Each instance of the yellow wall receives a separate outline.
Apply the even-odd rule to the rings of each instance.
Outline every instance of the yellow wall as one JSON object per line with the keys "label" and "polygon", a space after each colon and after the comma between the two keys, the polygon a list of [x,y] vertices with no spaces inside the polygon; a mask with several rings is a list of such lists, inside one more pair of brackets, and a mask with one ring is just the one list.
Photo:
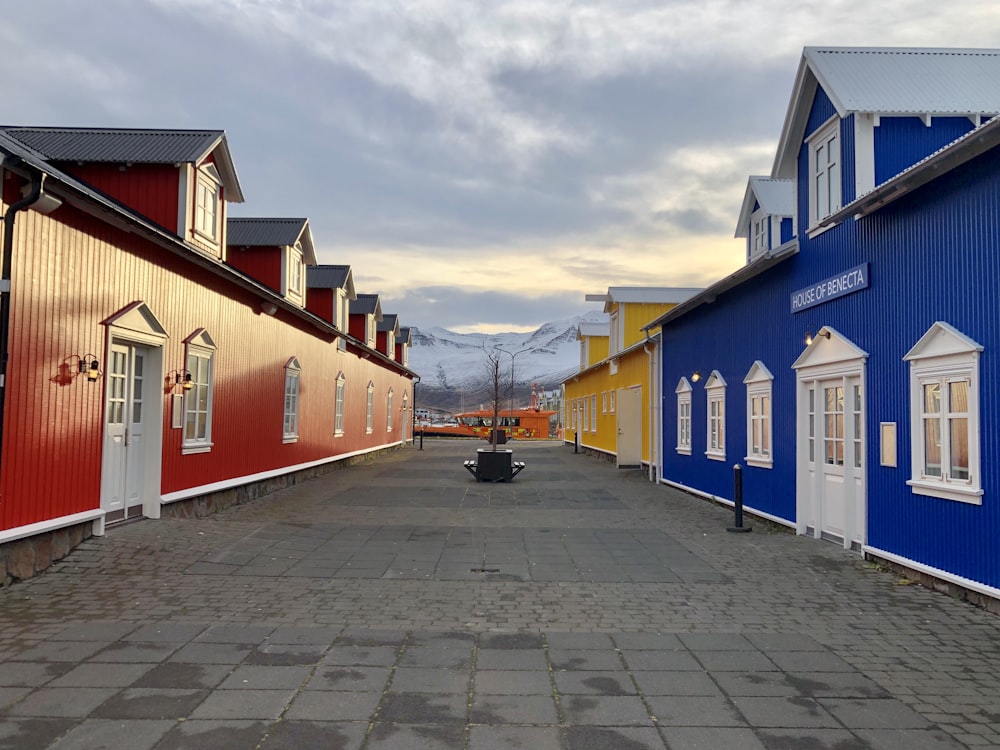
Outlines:
{"label": "yellow wall", "polygon": [[642,327],[648,324],[676,306],[674,303],[618,303],[611,306],[612,311],[617,308],[620,317],[624,316],[624,327],[622,332],[621,349],[623,350],[645,339]]}
{"label": "yellow wall", "polygon": [[585,367],[590,367],[606,359],[609,354],[609,340],[608,336],[588,336],[583,338],[589,339],[588,344],[587,358]]}

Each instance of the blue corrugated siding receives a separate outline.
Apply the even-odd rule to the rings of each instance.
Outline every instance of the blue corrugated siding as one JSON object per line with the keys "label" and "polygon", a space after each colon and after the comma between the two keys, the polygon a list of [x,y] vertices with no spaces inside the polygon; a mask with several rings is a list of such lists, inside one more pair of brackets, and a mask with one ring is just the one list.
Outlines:
{"label": "blue corrugated siding", "polygon": [[875,157],[875,177],[876,185],[883,183],[932,153],[958,138],[973,128],[972,122],[966,117],[934,117],[929,128],[918,117],[883,117],[874,131]]}
{"label": "blue corrugated siding", "polygon": [[[829,324],[868,353],[866,409],[868,544],[892,553],[995,587],[1000,587],[1000,392],[994,385],[1000,381],[1000,291],[996,288],[1000,272],[1000,152],[998,148],[856,223],[851,219],[811,240],[801,235],[801,253],[664,328],[664,477],[713,494],[731,497],[732,468],[746,453],[744,376],[755,359],[761,359],[774,375],[774,469],[745,469],[746,504],[791,520],[795,512],[795,375],[789,366],[802,351],[804,332]],[[980,366],[981,468],[985,493],[981,506],[913,494],[905,483],[910,477],[909,365],[901,358],[937,320],[946,321],[985,347]],[[696,369],[705,374],[718,368],[727,381],[727,460],[723,463],[705,459],[706,411],[704,381],[693,388],[693,456],[676,455],[676,383]],[[795,314],[789,311],[789,293],[866,261],[870,266],[870,288]],[[879,466],[879,422],[897,423],[898,469]]]}
{"label": "blue corrugated siding", "polygon": [[790,217],[781,219],[780,240],[780,244],[783,244],[789,241],[793,238],[793,230],[792,232],[793,222]]}
{"label": "blue corrugated siding", "polygon": [[[809,227],[809,197],[807,187],[812,183],[808,171],[808,146],[804,141],[799,149],[798,168],[798,185],[803,187],[798,192],[796,203],[798,210],[800,233],[804,227]],[[804,140],[807,138],[837,113],[831,101],[821,87],[817,91],[811,107],[805,130]],[[845,150],[841,139],[841,161],[844,162]],[[840,128],[842,135],[845,129],[842,121]],[[842,190],[846,180],[842,180]]]}

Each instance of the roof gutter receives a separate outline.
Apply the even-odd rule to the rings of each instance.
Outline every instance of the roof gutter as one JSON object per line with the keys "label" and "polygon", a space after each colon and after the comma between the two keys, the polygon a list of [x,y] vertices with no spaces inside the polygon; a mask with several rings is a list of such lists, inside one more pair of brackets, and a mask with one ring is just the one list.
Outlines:
{"label": "roof gutter", "polygon": [[[10,298],[15,217],[20,212],[26,210],[41,198],[45,174],[33,169],[30,172],[30,189],[27,196],[11,204],[4,215],[2,262],[0,266],[0,457],[2,457],[3,429],[6,387],[6,376],[9,357],[8,347],[11,300]],[[6,167],[8,163],[6,158],[0,163],[0,167]]]}

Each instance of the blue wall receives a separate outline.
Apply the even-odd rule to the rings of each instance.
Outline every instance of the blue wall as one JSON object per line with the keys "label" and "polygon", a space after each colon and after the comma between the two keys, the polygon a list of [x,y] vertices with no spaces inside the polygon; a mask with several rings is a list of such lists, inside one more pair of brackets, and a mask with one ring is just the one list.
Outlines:
{"label": "blue wall", "polygon": [[[742,381],[755,359],[760,359],[775,376],[773,391],[774,468],[743,470],[746,504],[791,521],[795,519],[795,375],[790,365],[803,352],[805,332],[829,324],[868,353],[866,408],[868,543],[874,547],[995,587],[1000,587],[1000,442],[1000,371],[996,356],[1000,343],[1000,151],[995,149],[859,221],[850,219],[811,240],[801,232],[800,253],[663,328],[664,478],[724,497],[732,497],[732,466],[746,456],[746,394]],[[913,494],[905,482],[910,478],[909,365],[901,359],[935,322],[945,321],[984,346],[980,367],[982,506]],[[706,376],[717,368],[726,380],[726,462],[706,459],[706,401],[703,381],[692,386],[692,456],[676,454],[676,387],[679,378],[699,369]],[[790,310],[790,293],[867,261],[870,265],[870,288],[794,314]],[[879,422],[897,423],[898,469],[879,466]],[[820,91],[810,120],[822,125],[829,102]],[[807,203],[801,190],[799,228],[807,227]],[[799,163],[800,186],[806,168],[804,148]]]}
{"label": "blue wall", "polygon": [[918,117],[882,117],[879,126],[874,129],[875,163],[875,185],[882,184],[912,165],[968,132],[975,126],[967,117],[943,117],[933,118],[931,127],[926,127]]}

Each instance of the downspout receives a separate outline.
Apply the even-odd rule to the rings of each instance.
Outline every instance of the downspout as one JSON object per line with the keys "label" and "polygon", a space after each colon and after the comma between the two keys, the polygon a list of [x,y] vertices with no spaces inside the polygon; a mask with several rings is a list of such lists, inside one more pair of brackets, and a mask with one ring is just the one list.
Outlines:
{"label": "downspout", "polygon": [[655,412],[658,401],[657,395],[658,391],[658,383],[653,366],[653,350],[649,348],[653,343],[649,336],[648,329],[643,329],[646,342],[642,348],[648,359],[649,378],[651,387],[649,413],[648,417],[649,425],[649,452],[648,475],[649,481],[656,482],[654,467],[654,457],[656,453],[654,441],[655,437]]}
{"label": "downspout", "polygon": [[[2,461],[3,429],[5,408],[6,376],[9,357],[8,346],[9,342],[10,298],[15,216],[19,212],[25,210],[38,201],[41,196],[45,174],[31,170],[31,187],[27,196],[11,204],[4,214],[2,265],[0,265],[0,461]],[[1,165],[5,166],[9,163],[5,159]]]}

